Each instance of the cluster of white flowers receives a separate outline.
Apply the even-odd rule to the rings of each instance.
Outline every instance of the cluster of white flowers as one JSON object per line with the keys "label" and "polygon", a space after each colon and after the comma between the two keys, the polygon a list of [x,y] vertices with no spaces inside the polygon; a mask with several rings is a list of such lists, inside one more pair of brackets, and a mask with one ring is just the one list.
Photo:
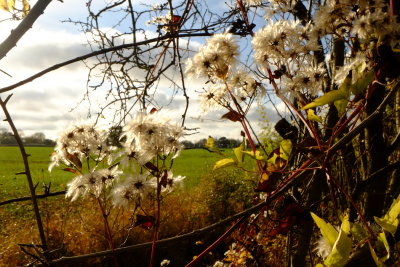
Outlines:
{"label": "cluster of white flowers", "polygon": [[279,15],[287,12],[291,11],[292,7],[292,3],[291,1],[283,0],[270,0],[269,2],[269,6],[266,10],[264,17],[267,20],[271,19],[274,15],[279,14]]}
{"label": "cluster of white flowers", "polygon": [[297,58],[302,55],[308,54],[312,51],[318,50],[319,46],[317,40],[314,36],[309,34],[310,24],[303,26],[297,21],[280,20],[275,22],[271,20],[266,27],[256,32],[252,42],[254,51],[254,58],[256,63],[264,67],[264,63],[279,65],[279,63],[288,61],[288,60]]}
{"label": "cluster of white flowers", "polygon": [[[361,42],[365,42],[370,40],[374,38],[382,40],[387,40],[385,39],[394,40],[399,40],[400,34],[400,25],[395,21],[390,22],[390,16],[388,11],[382,11],[386,9],[373,8],[375,9],[369,9],[364,12],[366,13],[362,15],[355,20],[351,33],[357,36]],[[391,45],[398,44],[396,43]]]}
{"label": "cluster of white flowers", "polygon": [[281,84],[283,88],[283,92],[287,91],[289,95],[298,96],[295,94],[300,93],[306,95],[316,96],[323,89],[324,83],[326,76],[326,71],[323,64],[321,64],[314,66],[311,64],[303,64],[295,71],[294,75],[284,75]]}
{"label": "cluster of white flowers", "polygon": [[130,175],[126,178],[124,182],[117,185],[112,191],[112,199],[114,205],[119,206],[128,207],[129,202],[133,202],[139,205],[144,197],[146,197],[148,193],[152,192],[156,189],[157,185],[156,178],[151,176],[149,173],[142,174]]}
{"label": "cluster of white flowers", "polygon": [[77,200],[76,199],[81,196],[84,197],[91,194],[98,198],[103,193],[105,189],[111,187],[118,179],[122,173],[116,165],[114,168],[108,169],[92,170],[88,173],[77,176],[67,185],[68,189],[65,197],[72,197],[71,201]]}
{"label": "cluster of white flowers", "polygon": [[230,68],[235,65],[239,54],[239,48],[233,35],[228,33],[217,34],[207,40],[207,44],[201,48],[192,59],[188,59],[186,63],[186,73],[190,76],[205,77],[212,80],[225,79]]}
{"label": "cluster of white flowers", "polygon": [[135,159],[142,165],[149,161],[157,155],[167,156],[172,154],[174,157],[178,156],[180,151],[183,147],[178,140],[183,136],[183,128],[175,124],[172,124],[168,118],[164,117],[158,111],[150,114],[140,113],[132,120],[123,127],[123,133],[121,138],[127,138],[123,143],[125,156],[122,162],[125,166],[129,161],[129,159]]}
{"label": "cluster of white flowers", "polygon": [[[99,199],[109,187],[115,187],[110,191],[114,206],[128,206],[129,201],[140,205],[142,200],[149,192],[153,192],[158,186],[162,186],[162,193],[170,193],[176,185],[186,177],[180,176],[173,177],[172,171],[161,169],[151,174],[129,169],[122,182],[118,181],[123,172],[119,167],[133,167],[138,165],[128,163],[131,158],[142,165],[161,156],[165,159],[171,155],[175,158],[183,147],[178,140],[183,134],[182,127],[172,124],[169,119],[162,117],[158,112],[150,114],[139,113],[135,118],[124,127],[121,138],[125,139],[122,151],[112,153],[111,149],[106,145],[107,135],[106,131],[101,131],[89,124],[78,124],[69,128],[58,138],[54,153],[51,157],[50,171],[56,165],[63,163],[69,166],[66,170],[78,175],[67,185],[68,189],[65,197],[71,197],[73,201],[80,197],[92,195]],[[108,160],[109,168],[97,169],[100,162],[108,155]],[[111,161],[120,159],[122,164],[115,163]],[[89,168],[90,164],[94,163],[95,167]],[[83,163],[89,165],[84,167]]]}
{"label": "cluster of white flowers", "polygon": [[[168,15],[152,17],[152,19],[151,20],[146,22],[147,25],[152,25],[150,24],[157,25],[159,29],[163,29],[162,30],[167,33],[176,30],[176,23],[170,13],[166,14]],[[159,8],[159,7],[160,6],[156,7]]]}
{"label": "cluster of white flowers", "polygon": [[78,159],[80,161],[84,156],[99,161],[103,160],[111,152],[112,148],[108,147],[106,143],[107,136],[107,132],[89,124],[77,123],[66,130],[56,141],[56,146],[54,151],[51,156],[51,163],[49,167],[50,172],[54,166],[58,166],[60,163],[79,168],[77,161]]}
{"label": "cluster of white flowers", "polygon": [[227,81],[229,88],[233,88],[232,93],[236,99],[239,103],[248,99],[256,95],[264,96],[265,90],[257,80],[247,72],[243,70],[239,70],[229,75],[228,81]]}
{"label": "cluster of white flowers", "polygon": [[315,34],[320,36],[328,34],[336,34],[341,36],[349,32],[352,24],[355,18],[355,12],[353,11],[354,5],[353,1],[349,0],[329,0],[325,2],[325,5],[321,5],[319,9],[316,13],[314,17],[315,26],[313,30]]}

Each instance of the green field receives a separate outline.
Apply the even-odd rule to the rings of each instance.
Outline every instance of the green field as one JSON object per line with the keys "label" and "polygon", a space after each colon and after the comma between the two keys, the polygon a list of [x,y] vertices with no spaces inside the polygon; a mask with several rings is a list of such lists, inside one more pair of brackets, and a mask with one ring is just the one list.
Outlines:
{"label": "green field", "polygon": [[[0,147],[0,201],[12,198],[24,196],[29,196],[29,189],[25,175],[17,175],[15,174],[24,170],[22,159],[18,147]],[[31,155],[29,158],[31,173],[34,180],[34,184],[38,183],[37,189],[37,193],[40,194],[44,192],[43,185],[51,183],[51,192],[64,190],[68,182],[73,176],[72,174],[61,170],[57,167],[53,168],[52,172],[48,172],[49,156],[54,149],[50,147],[26,147],[27,153]],[[201,175],[212,170],[214,163],[223,156],[201,149],[183,150],[180,156],[174,160],[173,171],[175,175],[180,175],[187,176],[184,183],[185,189],[189,189],[195,187],[199,182]]]}

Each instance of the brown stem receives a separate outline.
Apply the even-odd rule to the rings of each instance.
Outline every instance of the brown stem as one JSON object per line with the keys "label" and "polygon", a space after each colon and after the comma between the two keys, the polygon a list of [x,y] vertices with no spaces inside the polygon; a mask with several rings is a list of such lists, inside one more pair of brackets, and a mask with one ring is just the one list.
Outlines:
{"label": "brown stem", "polygon": [[105,231],[112,253],[114,261],[114,266],[117,267],[118,267],[118,262],[117,257],[114,251],[115,251],[115,249],[110,227],[108,221],[108,215],[105,210],[104,206],[102,204],[100,199],[98,198],[96,198],[100,207],[102,214],[104,222],[105,227]]}

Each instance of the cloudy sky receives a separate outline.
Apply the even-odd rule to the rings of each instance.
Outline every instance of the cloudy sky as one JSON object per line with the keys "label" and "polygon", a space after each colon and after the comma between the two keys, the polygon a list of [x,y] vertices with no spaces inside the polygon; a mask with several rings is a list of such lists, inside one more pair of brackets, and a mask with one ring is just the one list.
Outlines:
{"label": "cloudy sky", "polygon": [[[86,119],[89,105],[86,101],[78,104],[85,94],[88,71],[83,63],[76,63],[52,72],[34,81],[12,91],[13,96],[9,102],[8,108],[18,129],[22,130],[26,136],[36,132],[44,132],[48,138],[56,139],[58,133],[75,120]],[[46,68],[69,59],[86,54],[90,51],[86,44],[86,37],[77,27],[69,23],[60,22],[69,18],[76,20],[84,20],[86,14],[85,1],[77,0],[67,0],[63,2],[57,1],[52,1],[46,11],[36,22],[33,27],[0,62],[0,69],[10,74],[11,78],[0,72],[0,88],[13,84]],[[195,89],[201,85],[192,81],[188,83],[189,92],[192,103],[189,109],[187,124],[188,128],[199,127],[199,133],[188,137],[189,140],[197,140],[206,136],[240,138],[240,124],[218,119],[225,112],[215,112],[205,115],[200,113],[197,105]],[[16,27],[19,22],[2,21],[10,15],[4,11],[0,11],[0,41],[4,40],[12,29]],[[183,97],[178,94],[172,105],[162,108],[170,115],[179,119],[183,111]],[[161,93],[157,98],[157,103],[161,106],[167,105],[171,97],[169,90]],[[92,98],[92,107],[104,101],[104,97],[100,92]],[[258,129],[257,121],[259,117],[258,112],[254,111],[248,116],[253,122],[254,128]],[[9,128],[5,122],[0,122],[0,128]],[[270,120],[276,120],[277,116],[271,111]],[[101,123],[107,125],[109,121],[106,115]],[[0,96],[4,99],[10,93],[4,93]],[[35,1],[30,1],[33,6]],[[98,1],[100,5],[104,1]],[[5,116],[0,114],[1,119]],[[203,115],[200,119],[198,115]]]}

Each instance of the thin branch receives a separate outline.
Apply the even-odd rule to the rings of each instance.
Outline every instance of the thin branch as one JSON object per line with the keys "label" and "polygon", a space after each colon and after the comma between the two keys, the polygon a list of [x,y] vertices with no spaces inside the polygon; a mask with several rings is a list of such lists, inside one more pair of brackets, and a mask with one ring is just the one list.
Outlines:
{"label": "thin branch", "polygon": [[0,60],[14,47],[15,47],[17,43],[20,39],[28,30],[32,28],[33,23],[43,14],[45,10],[52,0],[39,0],[33,7],[25,18],[21,22],[16,29],[12,30],[8,38],[3,41],[0,46]]}
{"label": "thin branch", "polygon": [[[28,197],[23,197],[11,199],[0,202],[0,206],[6,205],[12,203],[25,201],[30,200],[33,198],[30,196],[26,196]],[[55,196],[62,195],[66,193],[65,189],[64,191],[60,191],[56,192],[38,195],[36,195],[36,199],[40,199]]]}
{"label": "thin branch", "polygon": [[61,63],[56,64],[37,73],[21,81],[16,83],[9,86],[4,87],[0,89],[0,94],[14,89],[28,83],[33,81],[38,78],[48,73],[71,64],[93,57],[98,55],[105,54],[110,52],[128,48],[138,47],[139,46],[172,38],[198,37],[201,36],[209,36],[214,35],[209,33],[198,33],[194,34],[193,33],[189,34],[173,34],[175,35],[168,34],[158,37],[139,42],[120,45],[95,51],[75,58],[70,60],[65,61]]}

